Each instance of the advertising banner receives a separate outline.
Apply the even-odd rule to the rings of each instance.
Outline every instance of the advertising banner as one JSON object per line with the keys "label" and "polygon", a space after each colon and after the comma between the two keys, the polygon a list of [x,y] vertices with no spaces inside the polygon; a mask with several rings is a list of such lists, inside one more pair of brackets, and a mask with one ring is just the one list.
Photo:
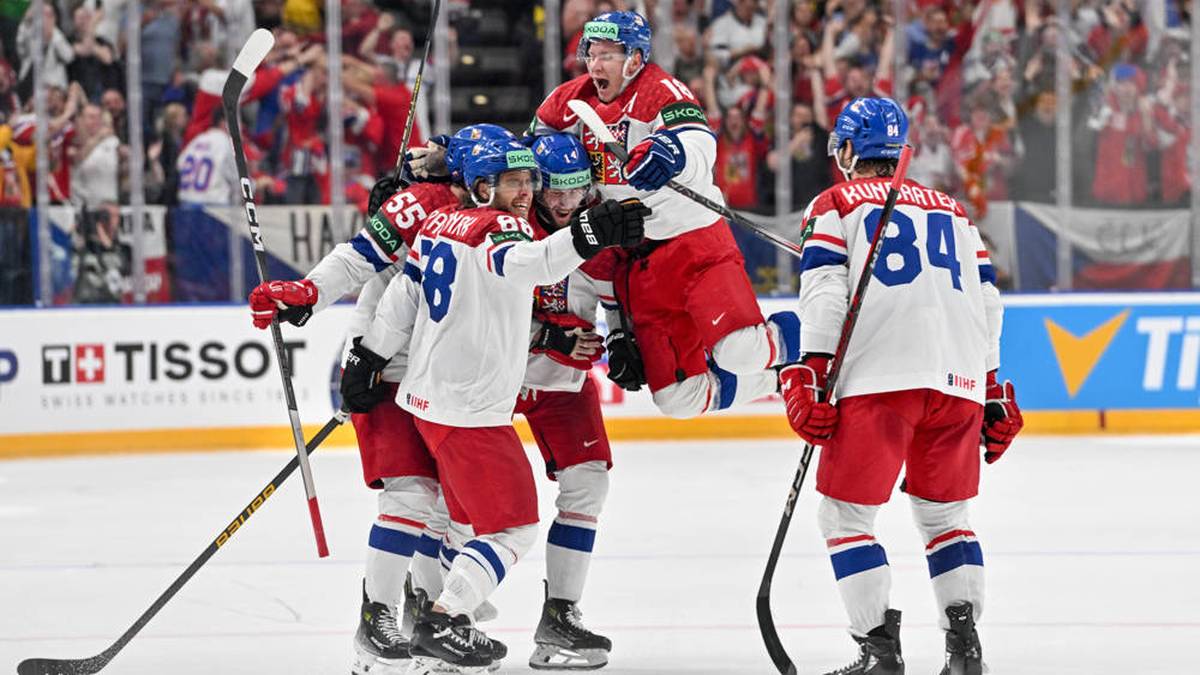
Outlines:
{"label": "advertising banner", "polygon": [[1200,365],[1200,293],[1172,293],[1168,294],[1077,294],[1053,296],[1007,296],[1001,347],[1001,374],[1016,383],[1022,410],[1051,410],[1194,409],[1200,406],[1197,378]]}

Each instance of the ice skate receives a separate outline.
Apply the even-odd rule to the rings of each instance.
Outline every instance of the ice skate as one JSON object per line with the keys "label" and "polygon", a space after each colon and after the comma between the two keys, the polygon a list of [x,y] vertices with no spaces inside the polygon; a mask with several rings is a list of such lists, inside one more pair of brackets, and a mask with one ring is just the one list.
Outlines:
{"label": "ice skate", "polygon": [[946,635],[946,649],[945,664],[940,675],[981,675],[987,671],[982,661],[982,650],[974,620],[972,603],[966,602],[961,604],[947,607],[945,612],[950,622],[950,628]]}
{"label": "ice skate", "polygon": [[498,641],[492,640],[473,626],[469,617],[461,615],[452,617],[443,613],[433,611],[428,605],[415,625],[411,648],[412,664],[409,671],[410,675],[435,675],[445,673],[483,674],[498,668],[500,661],[507,653],[507,647]]}
{"label": "ice skate", "polygon": [[854,662],[842,668],[830,672],[825,675],[904,675],[905,668],[902,656],[899,636],[901,611],[888,609],[885,613],[884,624],[874,629],[865,637],[854,637],[859,644],[859,658]]}
{"label": "ice skate", "polygon": [[351,671],[353,675],[390,675],[404,672],[408,665],[409,653],[409,642],[401,634],[397,624],[398,614],[397,609],[383,604],[370,601],[366,594],[364,587],[359,626],[355,636],[355,661]]}
{"label": "ice skate", "polygon": [[535,633],[536,648],[529,661],[530,667],[541,670],[589,670],[601,668],[607,664],[612,645],[608,638],[595,634],[583,626],[581,613],[576,604],[567,600],[547,598],[544,603],[542,616]]}

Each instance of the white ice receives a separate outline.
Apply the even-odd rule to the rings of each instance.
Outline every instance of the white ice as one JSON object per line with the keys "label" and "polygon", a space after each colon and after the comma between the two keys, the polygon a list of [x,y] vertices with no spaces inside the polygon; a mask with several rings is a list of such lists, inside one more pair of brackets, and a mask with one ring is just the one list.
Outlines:
{"label": "white ice", "polygon": [[[971,515],[987,564],[988,602],[981,633],[991,673],[1200,673],[1195,647],[1200,641],[1200,528],[1196,516],[1196,476],[1200,474],[1200,437],[1022,438],[999,464],[984,467],[983,489]],[[289,458],[287,451],[273,451],[0,462],[0,673],[14,673],[17,661],[32,656],[78,658],[98,653],[115,640]],[[615,641],[608,673],[773,673],[756,628],[753,599],[798,457],[797,442],[616,443],[612,486],[583,607],[587,623]],[[313,455],[316,481],[333,556],[317,560],[299,477],[290,480],[107,668],[104,673],[234,674],[239,673],[349,673],[366,538],[376,499],[361,483],[356,453],[338,448]],[[814,519],[815,497],[810,473],[775,581],[774,608],[787,648],[803,673],[821,673],[849,661],[854,651]],[[883,510],[878,529],[894,571],[893,605],[904,611],[903,639],[909,674],[937,674],[942,650],[922,550],[902,495]],[[540,605],[544,559],[541,545],[514,569],[493,599],[502,615],[486,628],[511,647],[503,672],[524,672]],[[542,515],[552,514],[553,484],[540,480]]]}

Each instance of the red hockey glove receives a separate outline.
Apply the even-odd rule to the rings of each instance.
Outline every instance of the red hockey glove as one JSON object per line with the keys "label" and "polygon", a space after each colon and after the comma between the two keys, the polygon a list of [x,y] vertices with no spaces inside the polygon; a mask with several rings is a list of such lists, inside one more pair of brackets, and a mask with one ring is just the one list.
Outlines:
{"label": "red hockey glove", "polygon": [[824,396],[830,357],[826,355],[806,355],[800,363],[787,366],[780,371],[781,393],[785,400],[787,417],[794,431],[805,440],[815,444],[832,436],[838,420],[838,411],[834,406],[824,401]]}
{"label": "red hockey glove", "polygon": [[261,284],[251,291],[249,299],[254,325],[261,330],[269,327],[276,315],[283,321],[287,321],[297,326],[303,326],[312,314],[312,307],[317,302],[318,292],[317,287],[308,279],[297,281],[272,281]]}
{"label": "red hockey glove", "polygon": [[594,325],[572,314],[564,313],[537,312],[534,317],[544,325],[535,337],[531,349],[532,353],[544,353],[551,359],[561,364],[581,370],[588,371],[604,352],[600,337],[594,333]]}
{"label": "red hockey glove", "polygon": [[996,370],[987,373],[986,396],[981,442],[985,447],[984,460],[989,464],[999,460],[1023,426],[1023,419],[1015,397],[1014,388],[1010,380],[1006,380],[1001,384],[996,381]]}

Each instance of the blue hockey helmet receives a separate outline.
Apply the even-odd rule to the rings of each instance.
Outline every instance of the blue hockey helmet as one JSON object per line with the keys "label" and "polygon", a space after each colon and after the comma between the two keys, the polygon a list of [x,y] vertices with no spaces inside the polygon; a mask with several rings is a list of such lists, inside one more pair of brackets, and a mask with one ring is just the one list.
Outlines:
{"label": "blue hockey helmet", "polygon": [[[900,105],[890,98],[856,98],[846,106],[836,119],[835,127],[829,138],[828,150],[830,155],[836,157],[837,153],[847,141],[851,142],[856,159],[898,159],[907,140],[908,122],[907,117]],[[853,163],[849,169],[840,167],[840,162],[839,167],[846,173],[853,170]]]}
{"label": "blue hockey helmet", "polygon": [[592,168],[590,158],[583,144],[575,135],[568,133],[556,133],[536,137],[531,148],[541,174],[542,190],[552,190],[589,189],[592,183]]}
{"label": "blue hockey helmet", "polygon": [[610,41],[622,44],[627,56],[631,56],[636,51],[641,50],[643,62],[648,62],[651,54],[652,31],[649,22],[637,12],[629,11],[614,11],[600,14],[585,24],[577,53],[580,58],[588,57],[588,51],[592,42],[596,40]]}
{"label": "blue hockey helmet", "polygon": [[540,186],[540,179],[538,165],[531,150],[516,140],[501,140],[499,141],[482,141],[475,144],[465,154],[463,161],[463,172],[466,184],[473,200],[481,206],[491,205],[491,198],[485,203],[479,201],[475,189],[479,181],[484,180],[494,189],[500,175],[509,171],[525,170],[531,172],[535,187]]}
{"label": "blue hockey helmet", "polygon": [[473,146],[482,141],[494,141],[515,140],[516,136],[510,131],[498,125],[486,123],[465,126],[448,139],[445,159],[446,165],[452,178],[456,180],[462,180],[464,167],[463,162],[466,153],[470,151]]}

